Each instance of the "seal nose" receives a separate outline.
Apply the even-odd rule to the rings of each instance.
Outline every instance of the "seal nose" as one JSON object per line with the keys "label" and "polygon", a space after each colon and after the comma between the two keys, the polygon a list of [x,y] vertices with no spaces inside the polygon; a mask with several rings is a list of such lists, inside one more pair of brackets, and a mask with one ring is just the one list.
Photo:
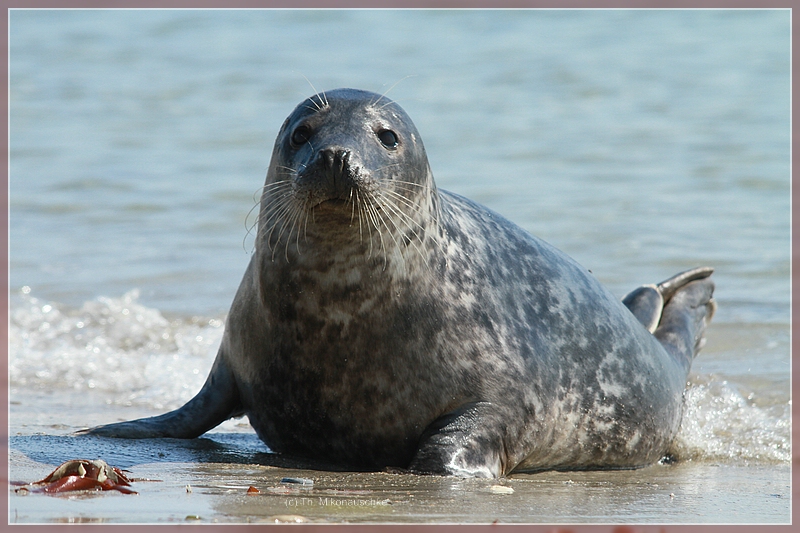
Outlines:
{"label": "seal nose", "polygon": [[353,183],[352,169],[350,163],[351,153],[348,149],[334,148],[324,148],[319,151],[319,156],[324,172],[327,185],[334,196],[341,196],[348,194]]}
{"label": "seal nose", "polygon": [[350,154],[350,150],[327,148],[320,151],[320,155],[325,161],[327,169],[331,170],[335,173],[342,175],[349,165]]}

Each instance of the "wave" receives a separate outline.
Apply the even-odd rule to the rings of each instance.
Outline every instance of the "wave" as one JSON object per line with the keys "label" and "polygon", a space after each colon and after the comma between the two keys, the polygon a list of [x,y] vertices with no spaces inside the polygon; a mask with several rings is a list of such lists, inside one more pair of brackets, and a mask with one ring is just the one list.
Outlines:
{"label": "wave", "polygon": [[85,303],[77,310],[52,302],[44,302],[30,295],[30,288],[24,287],[12,300],[9,328],[9,380],[12,387],[56,390],[67,389],[104,392],[115,398],[114,403],[145,406],[157,409],[169,409],[177,407],[192,397],[201,387],[211,367],[223,333],[224,317],[193,317],[168,320],[156,309],[148,308],[138,302],[139,290],[133,290],[118,298],[101,297]]}

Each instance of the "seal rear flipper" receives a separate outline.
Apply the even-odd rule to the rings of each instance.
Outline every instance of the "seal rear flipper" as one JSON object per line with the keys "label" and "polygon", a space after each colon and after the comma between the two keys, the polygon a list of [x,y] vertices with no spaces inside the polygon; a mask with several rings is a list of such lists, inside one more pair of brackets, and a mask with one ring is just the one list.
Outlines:
{"label": "seal rear flipper", "polygon": [[709,277],[713,272],[713,267],[697,267],[677,274],[655,285],[647,285],[639,287],[631,292],[623,298],[622,302],[646,328],[653,334],[658,327],[661,319],[664,306],[682,287],[693,281]]}
{"label": "seal rear flipper", "polygon": [[672,277],[657,284],[657,288],[662,295],[665,303],[669,301],[677,291],[689,283],[696,280],[707,278],[713,273],[714,269],[711,267],[699,267],[684,271]]}
{"label": "seal rear flipper", "polygon": [[464,405],[459,408],[436,419],[421,436],[419,446],[409,467],[410,472],[425,474],[452,475],[462,477],[478,477],[495,478],[504,475],[506,461],[504,448],[501,441],[501,429],[492,424],[492,420],[506,420],[492,412],[492,404],[488,402],[473,402]]}
{"label": "seal rear flipper", "polygon": [[664,303],[664,298],[658,288],[654,285],[647,285],[639,287],[624,297],[622,302],[646,328],[651,334],[655,331],[660,321]]}
{"label": "seal rear flipper", "polygon": [[677,290],[664,308],[661,321],[654,335],[669,353],[673,355],[684,367],[688,373],[692,360],[704,344],[704,331],[711,320],[716,310],[716,303],[713,298],[714,283],[708,276],[689,282]]}
{"label": "seal rear flipper", "polygon": [[136,439],[145,438],[195,438],[230,418],[244,414],[235,380],[230,370],[223,360],[220,352],[203,387],[194,398],[178,409],[162,415],[125,422],[110,424],[79,431],[79,435],[91,435],[107,437]]}

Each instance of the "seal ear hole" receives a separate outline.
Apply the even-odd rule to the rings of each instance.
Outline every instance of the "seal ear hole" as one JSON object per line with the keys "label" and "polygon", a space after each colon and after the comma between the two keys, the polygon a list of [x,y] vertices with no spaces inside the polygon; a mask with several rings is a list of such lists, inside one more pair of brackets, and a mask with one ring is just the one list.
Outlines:
{"label": "seal ear hole", "polygon": [[398,146],[398,142],[397,135],[391,130],[384,129],[377,132],[377,135],[380,141],[386,148],[393,149]]}
{"label": "seal ear hole", "polygon": [[291,136],[291,142],[295,147],[299,147],[308,142],[311,136],[311,129],[307,126],[298,126],[293,132]]}

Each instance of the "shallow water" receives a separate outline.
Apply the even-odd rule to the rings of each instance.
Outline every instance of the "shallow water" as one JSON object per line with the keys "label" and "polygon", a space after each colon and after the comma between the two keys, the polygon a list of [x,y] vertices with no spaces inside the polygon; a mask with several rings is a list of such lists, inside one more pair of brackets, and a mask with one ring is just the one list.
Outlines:
{"label": "shallow water", "polygon": [[[577,258],[617,295],[698,264],[714,265],[719,309],[689,381],[686,416],[674,449],[680,463],[626,473],[584,473],[572,478],[571,492],[553,491],[564,474],[513,477],[515,499],[527,495],[550,510],[525,515],[501,495],[477,491],[468,508],[451,503],[438,484],[431,507],[400,506],[391,520],[492,521],[483,512],[493,508],[512,521],[597,521],[782,522],[789,514],[789,11],[428,11],[382,12],[368,11],[14,11],[11,15],[11,221],[11,312],[9,350],[12,474],[49,469],[83,449],[63,435],[79,427],[159,412],[179,406],[199,389],[215,356],[226,312],[252,251],[253,206],[266,171],[274,137],[287,113],[314,90],[348,86],[389,93],[413,118],[423,138],[438,185],[481,202]],[[266,517],[248,505],[209,491],[204,514],[233,522]],[[23,521],[50,521],[64,515],[64,499],[11,498]],[[127,521],[147,520],[148,507],[108,515],[104,497],[80,500],[86,514]],[[679,511],[659,515],[654,494],[639,490],[647,483],[673,486]],[[122,466],[158,469],[157,458],[140,442]],[[167,470],[203,484],[202,464],[178,458]],[[682,505],[677,490],[707,495],[706,478],[718,479],[714,495]],[[220,429],[252,444],[253,434],[233,420]],[[762,499],[745,500],[743,492],[751,481],[764,489]],[[586,516],[575,514],[570,498],[590,498]],[[396,477],[407,492],[422,497],[408,475]],[[101,444],[91,444],[86,451],[110,452]],[[352,483],[383,483],[367,475]],[[153,521],[173,515],[153,511]]]}

